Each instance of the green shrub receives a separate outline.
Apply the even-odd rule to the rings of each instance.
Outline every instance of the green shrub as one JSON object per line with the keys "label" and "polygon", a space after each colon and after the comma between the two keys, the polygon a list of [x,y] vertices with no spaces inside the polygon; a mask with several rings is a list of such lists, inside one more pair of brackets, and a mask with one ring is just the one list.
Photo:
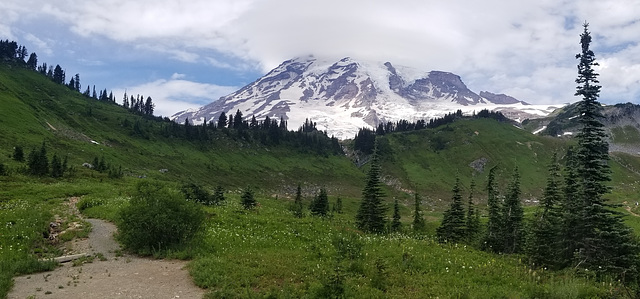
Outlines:
{"label": "green shrub", "polygon": [[121,211],[118,226],[119,233],[118,238],[126,248],[136,253],[145,255],[162,253],[169,249],[178,248],[188,244],[202,225],[205,217],[204,213],[197,204],[187,201],[178,191],[169,189],[157,182],[140,182],[137,187],[136,193],[132,198],[129,205],[124,207]]}

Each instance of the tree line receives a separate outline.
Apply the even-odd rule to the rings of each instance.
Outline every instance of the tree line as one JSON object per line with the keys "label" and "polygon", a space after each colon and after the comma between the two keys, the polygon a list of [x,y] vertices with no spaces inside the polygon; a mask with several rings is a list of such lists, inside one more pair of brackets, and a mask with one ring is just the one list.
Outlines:
{"label": "tree line", "polygon": [[[29,54],[25,46],[19,45],[14,41],[4,40],[0,40],[0,61],[6,64],[15,65],[37,72],[48,78],[55,83],[68,87],[68,88],[84,95],[85,97],[103,102],[117,104],[116,99],[111,91],[103,90],[96,90],[96,86],[87,85],[85,90],[81,92],[80,74],[77,73],[66,82],[66,71],[58,64],[49,66],[46,62],[38,65],[38,58],[35,52]],[[133,112],[144,115],[153,115],[154,107],[151,97],[144,98],[139,96],[134,99],[132,95],[131,100],[127,99],[123,102],[122,106]],[[28,55],[28,59],[25,60]]]}
{"label": "tree line", "polygon": [[452,123],[457,120],[462,119],[467,119],[488,118],[503,122],[510,120],[498,111],[492,111],[484,109],[476,114],[475,111],[469,116],[463,115],[462,110],[445,114],[443,117],[430,119],[428,122],[424,120],[418,120],[413,122],[403,119],[396,122],[379,123],[375,130],[368,128],[360,128],[354,139],[354,149],[364,154],[372,154],[376,137],[395,132],[404,132],[427,129],[428,128],[435,128]]}

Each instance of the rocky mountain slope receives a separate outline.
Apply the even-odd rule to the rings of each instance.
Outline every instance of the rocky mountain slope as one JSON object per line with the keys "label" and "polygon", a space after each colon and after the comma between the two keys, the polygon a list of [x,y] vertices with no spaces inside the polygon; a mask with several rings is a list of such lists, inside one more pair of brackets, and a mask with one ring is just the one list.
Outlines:
{"label": "rocky mountain slope", "polygon": [[[604,105],[602,111],[603,117],[602,121],[605,127],[610,145],[610,151],[619,152],[623,152],[636,155],[640,154],[640,105],[629,103],[624,104]],[[552,114],[546,117],[526,121],[522,124],[532,132],[541,135],[547,135],[557,137],[564,137],[568,138],[574,136],[580,129],[577,119],[577,103],[566,106]]]}
{"label": "rocky mountain slope", "polygon": [[337,62],[322,60],[311,56],[286,61],[261,78],[237,91],[197,110],[187,110],[175,114],[172,119],[181,123],[187,118],[195,124],[217,119],[221,112],[234,113],[239,110],[247,117],[255,116],[259,120],[266,116],[287,119],[290,130],[300,125],[308,118],[317,123],[317,127],[341,139],[352,138],[360,127],[374,127],[381,122],[396,121],[401,119],[414,120],[439,117],[459,109],[468,114],[484,109],[499,110],[512,119],[520,120],[545,116],[562,105],[531,105],[506,95],[483,91],[478,94],[468,89],[460,77],[452,73],[437,71],[426,72],[407,67],[395,66],[388,62],[383,63],[359,61],[349,58],[345,58]]}

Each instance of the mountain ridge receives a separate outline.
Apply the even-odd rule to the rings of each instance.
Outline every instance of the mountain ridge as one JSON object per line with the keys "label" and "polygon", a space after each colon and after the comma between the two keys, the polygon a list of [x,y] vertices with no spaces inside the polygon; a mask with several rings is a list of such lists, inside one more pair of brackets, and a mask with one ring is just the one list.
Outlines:
{"label": "mountain ridge", "polygon": [[420,119],[430,120],[461,109],[466,115],[485,109],[504,112],[508,117],[520,121],[524,119],[545,116],[562,105],[531,105],[507,95],[482,91],[478,94],[470,90],[458,75],[442,71],[423,71],[404,66],[395,66],[390,62],[379,62],[361,61],[346,57],[336,62],[308,56],[287,60],[260,78],[235,92],[196,110],[186,110],[173,115],[171,119],[180,123],[188,119],[195,124],[216,119],[222,112],[232,113],[239,109],[247,119],[252,116],[259,118],[283,118],[291,124],[302,124],[307,118],[317,123],[319,128],[340,139],[352,138],[360,127],[374,127],[381,123],[403,119],[412,121]]}

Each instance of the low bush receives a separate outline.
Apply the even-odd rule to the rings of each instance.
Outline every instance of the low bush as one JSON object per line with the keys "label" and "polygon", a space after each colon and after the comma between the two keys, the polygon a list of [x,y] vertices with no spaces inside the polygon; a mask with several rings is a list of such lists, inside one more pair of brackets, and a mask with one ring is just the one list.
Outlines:
{"label": "low bush", "polygon": [[146,181],[138,184],[135,195],[131,198],[129,205],[122,208],[118,225],[118,238],[128,250],[144,255],[160,255],[168,250],[180,248],[189,243],[204,222],[205,216],[199,205],[186,200],[179,191],[170,189],[159,183]]}

